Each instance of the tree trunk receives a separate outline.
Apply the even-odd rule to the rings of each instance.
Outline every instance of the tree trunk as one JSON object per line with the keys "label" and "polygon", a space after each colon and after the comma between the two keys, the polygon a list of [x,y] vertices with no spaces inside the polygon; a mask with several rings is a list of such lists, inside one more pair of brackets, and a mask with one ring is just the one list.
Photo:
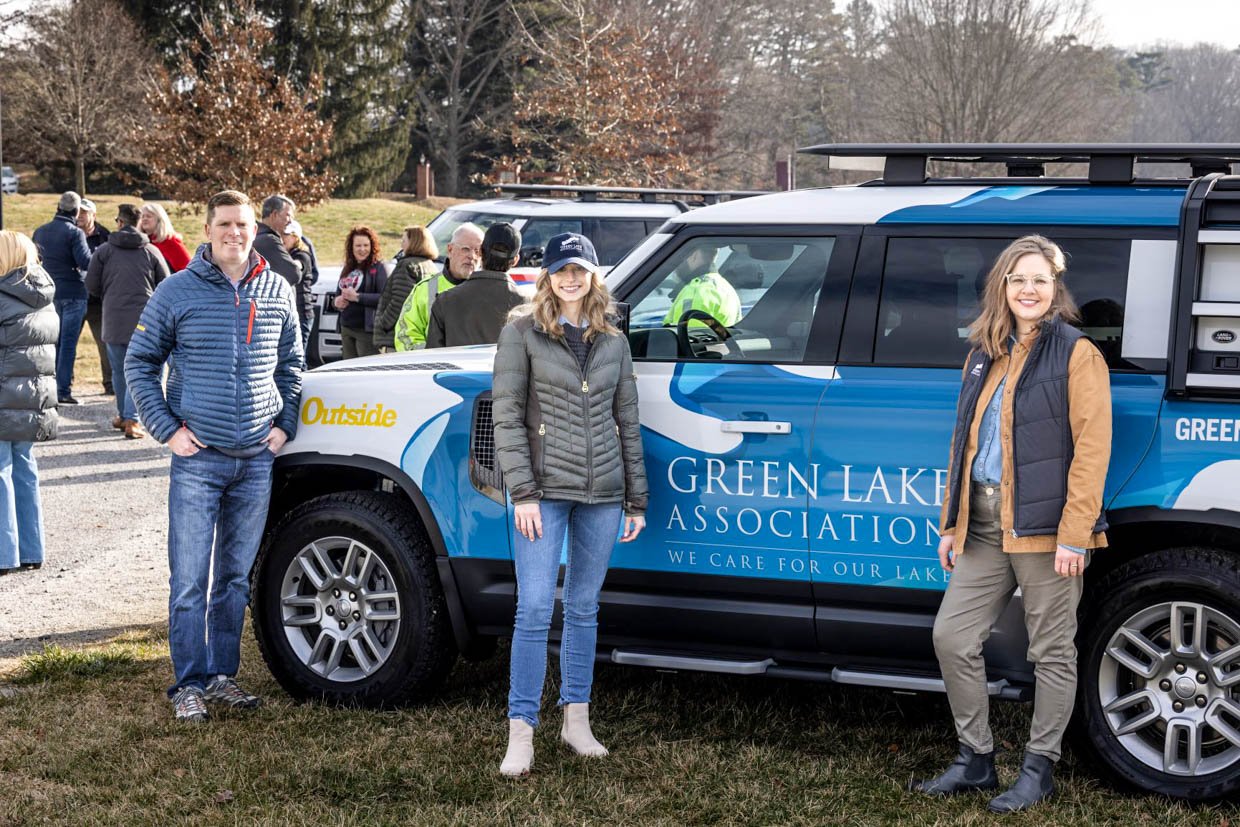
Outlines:
{"label": "tree trunk", "polygon": [[86,192],[85,163],[83,158],[79,156],[74,158],[75,170],[75,177],[76,191],[85,198]]}
{"label": "tree trunk", "polygon": [[448,127],[444,142],[444,151],[441,157],[443,168],[443,175],[441,180],[437,178],[436,183],[436,194],[449,197],[459,197],[458,186],[459,186],[460,156],[458,126],[453,124]]}

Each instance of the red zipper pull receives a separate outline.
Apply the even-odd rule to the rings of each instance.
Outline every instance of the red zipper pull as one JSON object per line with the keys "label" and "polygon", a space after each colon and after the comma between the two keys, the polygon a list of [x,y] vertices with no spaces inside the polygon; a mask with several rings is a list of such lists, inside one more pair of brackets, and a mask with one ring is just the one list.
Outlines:
{"label": "red zipper pull", "polygon": [[249,317],[247,331],[246,343],[251,344],[252,335],[256,313],[256,304],[254,300],[250,298],[249,303]]}

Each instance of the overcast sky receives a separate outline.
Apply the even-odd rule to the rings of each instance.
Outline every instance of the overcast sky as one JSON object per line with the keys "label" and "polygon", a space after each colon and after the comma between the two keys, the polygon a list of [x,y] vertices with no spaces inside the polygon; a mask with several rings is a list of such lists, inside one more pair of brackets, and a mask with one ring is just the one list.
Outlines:
{"label": "overcast sky", "polygon": [[1092,5],[1102,25],[1100,42],[1122,47],[1139,47],[1161,41],[1185,45],[1207,40],[1231,48],[1240,48],[1240,0],[1093,0]]}

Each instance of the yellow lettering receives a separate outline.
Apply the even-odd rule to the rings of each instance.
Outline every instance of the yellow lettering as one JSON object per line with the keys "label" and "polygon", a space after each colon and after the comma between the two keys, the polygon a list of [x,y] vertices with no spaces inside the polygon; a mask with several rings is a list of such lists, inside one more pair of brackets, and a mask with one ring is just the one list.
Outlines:
{"label": "yellow lettering", "polygon": [[321,397],[311,397],[303,401],[301,416],[301,422],[306,425],[335,425],[351,427],[380,427],[389,428],[395,426],[398,416],[394,409],[387,408],[381,403],[372,408],[369,403],[364,403],[359,407],[352,407],[343,403],[332,408],[328,408]]}

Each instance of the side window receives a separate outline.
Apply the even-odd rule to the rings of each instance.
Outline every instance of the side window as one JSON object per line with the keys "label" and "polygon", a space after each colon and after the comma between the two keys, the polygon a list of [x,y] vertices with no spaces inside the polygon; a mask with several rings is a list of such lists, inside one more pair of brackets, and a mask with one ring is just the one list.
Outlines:
{"label": "side window", "polygon": [[797,362],[804,358],[815,311],[835,242],[833,237],[712,237],[690,239],[645,279],[637,291],[626,297],[631,306],[630,337],[634,358],[696,360],[717,359],[769,362]]}
{"label": "side window", "polygon": [[[978,300],[991,265],[1011,238],[892,238],[888,241],[873,358],[877,364],[959,368],[969,348],[967,329],[978,313]],[[1126,239],[1057,239],[1068,259],[1067,283],[1082,313],[1081,328],[1097,342],[1111,368],[1129,367],[1121,357],[1123,310],[1131,242]]]}
{"label": "side window", "polygon": [[639,219],[597,219],[592,234],[588,234],[595,247],[601,266],[610,267],[614,265],[646,237],[645,222]]}
{"label": "side window", "polygon": [[520,228],[522,239],[522,248],[533,247],[543,248],[549,239],[559,234],[568,232],[583,234],[582,221],[577,219],[536,219],[528,222]]}

